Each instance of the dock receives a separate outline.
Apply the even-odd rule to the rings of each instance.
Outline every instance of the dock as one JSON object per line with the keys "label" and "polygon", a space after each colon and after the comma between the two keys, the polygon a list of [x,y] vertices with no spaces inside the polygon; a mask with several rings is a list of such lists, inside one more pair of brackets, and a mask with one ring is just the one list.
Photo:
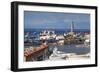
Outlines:
{"label": "dock", "polygon": [[40,45],[39,47],[35,47],[27,48],[24,50],[24,55],[25,61],[32,61],[43,60],[47,54],[48,52],[48,45],[44,44]]}

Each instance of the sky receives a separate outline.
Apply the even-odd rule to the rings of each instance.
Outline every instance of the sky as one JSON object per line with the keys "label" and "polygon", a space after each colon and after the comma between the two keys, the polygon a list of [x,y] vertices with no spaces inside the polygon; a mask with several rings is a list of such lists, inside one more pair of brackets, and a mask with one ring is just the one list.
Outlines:
{"label": "sky", "polygon": [[46,12],[32,11],[24,11],[24,28],[27,29],[70,29],[71,24],[73,21],[74,25],[74,29],[90,29],[90,14],[76,13],[68,13],[54,12]]}

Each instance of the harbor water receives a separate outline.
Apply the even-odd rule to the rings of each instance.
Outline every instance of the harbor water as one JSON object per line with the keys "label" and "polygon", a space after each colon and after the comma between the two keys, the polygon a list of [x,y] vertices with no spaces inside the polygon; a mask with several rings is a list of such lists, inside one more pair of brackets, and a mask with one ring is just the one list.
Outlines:
{"label": "harbor water", "polygon": [[78,55],[90,53],[90,47],[84,47],[83,43],[82,45],[81,43],[78,48],[77,45],[73,45],[75,44],[71,45],[55,45],[57,46],[51,45],[49,46],[49,50],[52,51],[53,51],[56,46],[57,50],[65,53],[74,53]]}

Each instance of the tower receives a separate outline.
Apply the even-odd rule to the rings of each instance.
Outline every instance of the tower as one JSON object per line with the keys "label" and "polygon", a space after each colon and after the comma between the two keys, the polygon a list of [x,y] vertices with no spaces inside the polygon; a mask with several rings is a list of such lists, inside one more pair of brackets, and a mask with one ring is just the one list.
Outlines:
{"label": "tower", "polygon": [[71,31],[73,34],[74,30],[74,24],[72,20],[71,27]]}

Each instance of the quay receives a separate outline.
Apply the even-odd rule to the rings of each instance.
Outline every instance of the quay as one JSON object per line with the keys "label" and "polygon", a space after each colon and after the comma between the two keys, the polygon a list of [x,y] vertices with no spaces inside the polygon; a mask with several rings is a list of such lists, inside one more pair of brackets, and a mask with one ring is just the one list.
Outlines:
{"label": "quay", "polygon": [[29,61],[40,61],[45,59],[48,53],[48,45],[47,44],[43,44],[38,47],[34,47],[26,48],[24,51],[24,57],[26,62]]}

